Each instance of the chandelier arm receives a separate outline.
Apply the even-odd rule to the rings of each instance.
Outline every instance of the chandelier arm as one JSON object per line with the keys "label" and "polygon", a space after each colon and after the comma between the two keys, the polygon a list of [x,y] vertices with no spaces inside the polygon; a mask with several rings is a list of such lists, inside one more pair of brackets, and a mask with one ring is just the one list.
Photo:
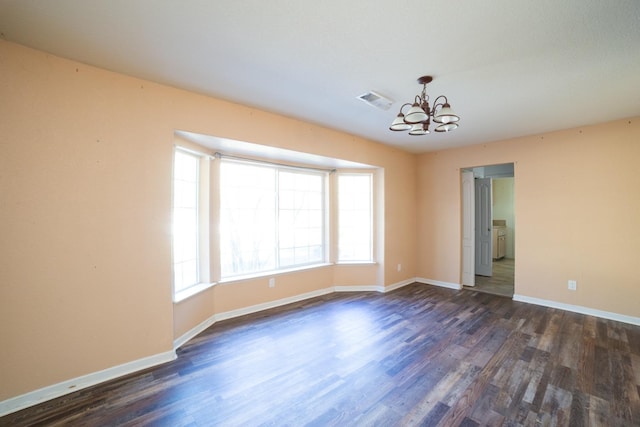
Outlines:
{"label": "chandelier arm", "polygon": [[[446,104],[448,103],[448,100],[446,96],[444,95],[439,95],[435,100],[433,105],[432,112],[433,114],[430,115],[434,116],[435,114],[435,112],[438,107],[441,108]],[[445,99],[444,100],[444,102],[438,103],[438,100],[441,98]]]}
{"label": "chandelier arm", "polygon": [[413,104],[409,103],[407,103],[403,104],[400,108],[400,113],[405,114],[403,113],[402,112],[403,108],[406,106],[410,106]]}
{"label": "chandelier arm", "polygon": [[413,104],[409,103],[406,103],[402,105],[399,110],[399,114],[400,114],[404,115],[403,110],[406,106],[410,106]]}

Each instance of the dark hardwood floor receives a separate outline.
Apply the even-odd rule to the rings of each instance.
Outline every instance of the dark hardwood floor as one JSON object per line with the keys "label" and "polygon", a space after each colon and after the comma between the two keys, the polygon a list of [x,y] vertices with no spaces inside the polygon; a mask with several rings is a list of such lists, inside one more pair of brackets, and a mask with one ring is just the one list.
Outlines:
{"label": "dark hardwood floor", "polygon": [[523,303],[488,294],[413,284],[387,294],[369,293],[345,293],[333,294],[215,324],[181,348],[174,362],[95,386],[0,418],[0,425],[175,426],[413,426],[508,426],[625,426],[640,425],[640,327]]}

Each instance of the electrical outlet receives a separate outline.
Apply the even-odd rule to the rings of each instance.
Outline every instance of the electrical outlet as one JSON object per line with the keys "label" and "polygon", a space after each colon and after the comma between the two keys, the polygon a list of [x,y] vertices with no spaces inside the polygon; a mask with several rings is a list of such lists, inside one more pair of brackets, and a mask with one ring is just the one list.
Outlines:
{"label": "electrical outlet", "polygon": [[397,264],[397,270],[399,273],[402,269],[402,265],[401,264]]}
{"label": "electrical outlet", "polygon": [[269,281],[269,286],[270,288],[274,288],[275,286],[275,278],[270,278]]}
{"label": "electrical outlet", "polygon": [[568,283],[568,289],[574,291],[575,291],[577,286],[577,282],[574,280],[569,280]]}

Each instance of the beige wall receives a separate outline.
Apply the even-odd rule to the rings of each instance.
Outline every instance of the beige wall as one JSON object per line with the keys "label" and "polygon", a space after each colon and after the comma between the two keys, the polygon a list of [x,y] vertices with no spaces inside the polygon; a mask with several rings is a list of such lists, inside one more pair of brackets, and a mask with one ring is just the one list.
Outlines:
{"label": "beige wall", "polygon": [[[632,316],[640,318],[640,280],[635,270],[640,252],[640,174],[636,171],[640,155],[640,119],[636,118],[540,135],[422,155],[419,160],[418,239],[418,276],[453,283],[460,283],[461,254],[460,235],[460,168],[515,162],[515,199],[516,237],[515,294]],[[567,291],[568,279],[577,280],[577,291]]]}
{"label": "beige wall", "polygon": [[[343,133],[261,111],[83,65],[0,40],[0,223],[2,227],[0,281],[0,327],[3,349],[0,353],[0,401],[80,376],[172,350],[173,340],[212,315],[338,285],[390,285],[416,276],[415,235],[416,156]],[[220,285],[174,306],[171,291],[170,209],[173,136],[176,129],[270,145],[384,167],[384,185],[402,191],[387,192],[382,202],[385,232],[379,237],[381,263],[366,272],[365,281],[351,269],[333,267],[277,276],[277,286],[270,290],[265,279]],[[403,272],[383,267],[403,263]],[[240,118],[251,116],[253,126],[246,126]]]}

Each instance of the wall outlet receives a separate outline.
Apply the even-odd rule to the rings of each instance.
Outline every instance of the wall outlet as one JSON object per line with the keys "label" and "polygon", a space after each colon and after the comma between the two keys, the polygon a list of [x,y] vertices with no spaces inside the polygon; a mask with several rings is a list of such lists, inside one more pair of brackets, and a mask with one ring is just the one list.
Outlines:
{"label": "wall outlet", "polygon": [[275,278],[270,278],[268,283],[270,288],[274,288],[275,286]]}
{"label": "wall outlet", "polygon": [[568,289],[574,291],[575,291],[577,286],[577,282],[574,280],[568,280]]}
{"label": "wall outlet", "polygon": [[402,269],[402,265],[401,264],[397,264],[397,270],[399,273]]}

